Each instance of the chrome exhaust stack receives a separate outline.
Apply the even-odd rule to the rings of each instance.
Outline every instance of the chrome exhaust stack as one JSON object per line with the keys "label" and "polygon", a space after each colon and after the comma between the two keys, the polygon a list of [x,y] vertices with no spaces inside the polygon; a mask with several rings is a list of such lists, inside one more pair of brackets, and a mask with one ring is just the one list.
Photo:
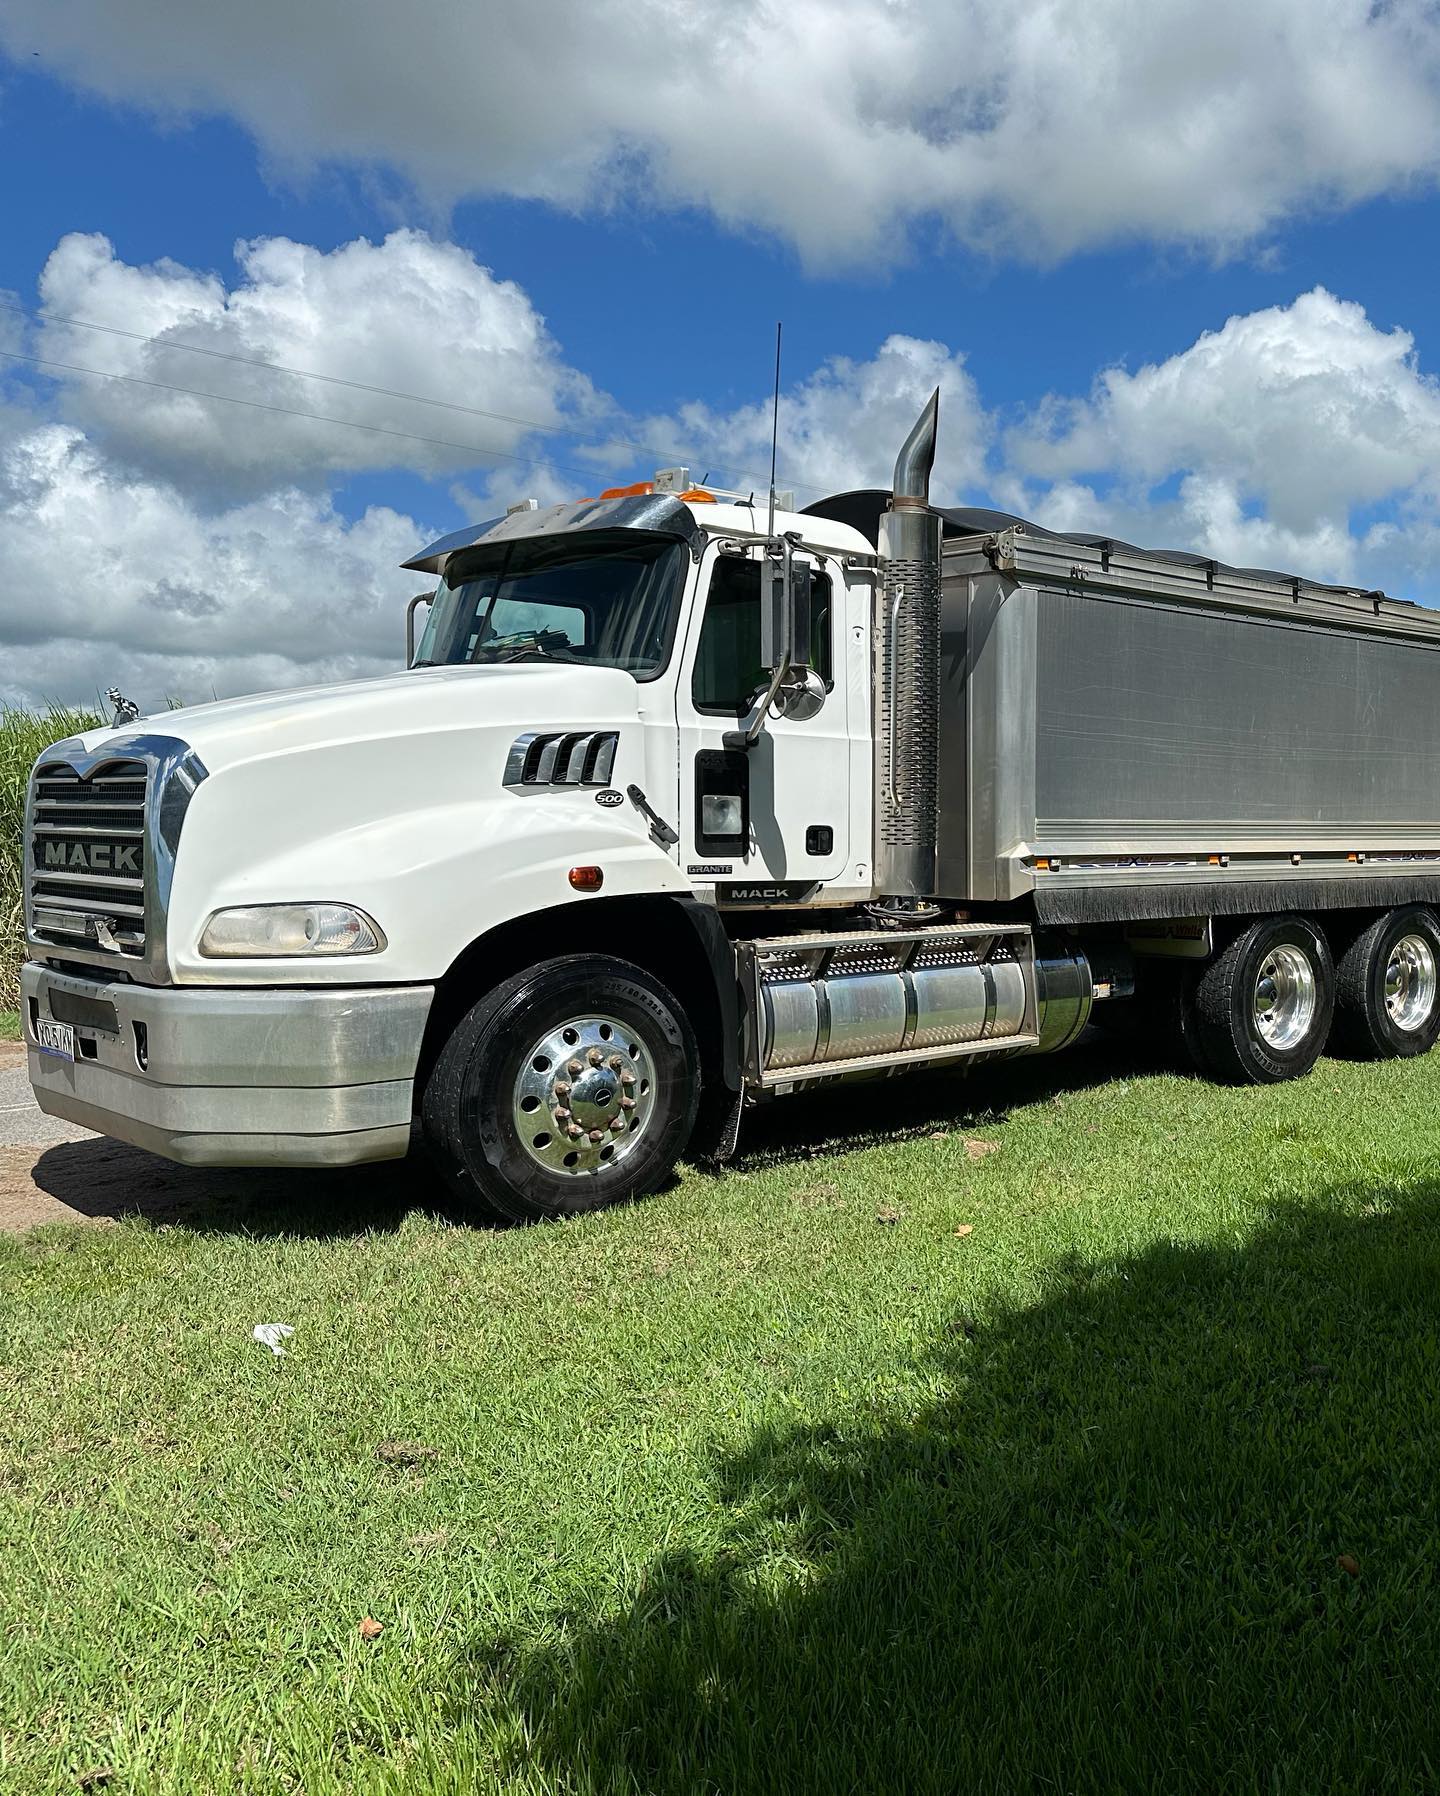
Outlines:
{"label": "chrome exhaust stack", "polygon": [[896,920],[928,914],[935,889],[938,786],[938,717],[940,650],[940,589],[942,522],[929,508],[929,484],[937,438],[939,393],[938,387],[910,432],[897,458],[890,506],[880,519],[878,547],[882,565],[873,630],[875,682],[875,887],[882,896],[877,910]]}

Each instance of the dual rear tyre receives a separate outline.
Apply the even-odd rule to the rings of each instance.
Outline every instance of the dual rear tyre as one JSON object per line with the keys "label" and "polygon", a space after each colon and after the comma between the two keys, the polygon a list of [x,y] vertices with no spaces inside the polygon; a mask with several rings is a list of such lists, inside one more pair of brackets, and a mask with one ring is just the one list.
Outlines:
{"label": "dual rear tyre", "polygon": [[1440,925],[1428,907],[1408,906],[1387,913],[1346,944],[1337,964],[1324,931],[1314,919],[1298,916],[1269,917],[1245,927],[1199,974],[1184,1006],[1182,1027],[1187,1048],[1199,1071],[1226,1083],[1268,1084],[1305,1075],[1329,1042],[1340,1052],[1363,1058],[1410,1057],[1428,1052],[1440,1035]]}

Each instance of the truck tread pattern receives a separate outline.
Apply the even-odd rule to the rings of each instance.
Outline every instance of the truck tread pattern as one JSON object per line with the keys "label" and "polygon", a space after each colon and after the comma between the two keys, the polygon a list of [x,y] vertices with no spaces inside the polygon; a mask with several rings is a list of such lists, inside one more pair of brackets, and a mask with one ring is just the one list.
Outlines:
{"label": "truck tread pattern", "polygon": [[1336,1010],[1332,1034],[1337,1051],[1358,1059],[1411,1058],[1428,1052],[1440,1036],[1440,1003],[1422,1029],[1401,1031],[1391,1020],[1384,1001],[1384,978],[1392,944],[1407,933],[1426,935],[1440,962],[1440,922],[1429,907],[1416,905],[1397,908],[1385,913],[1358,935],[1338,960],[1336,976]]}
{"label": "truck tread pattern", "polygon": [[[700,1095],[699,1057],[694,1034],[679,1003],[664,985],[644,969],[615,957],[577,954],[543,962],[505,980],[478,1000],[460,1020],[438,1056],[421,1100],[421,1120],[426,1147],[453,1191],[464,1202],[505,1221],[522,1224],[580,1214],[653,1191],[664,1181],[692,1134]],[[591,1005],[623,1017],[630,1011],[644,1029],[662,1089],[652,1139],[612,1168],[584,1177],[560,1177],[535,1163],[515,1141],[511,1113],[516,1046]]]}
{"label": "truck tread pattern", "polygon": [[[1203,971],[1196,982],[1186,1033],[1198,1071],[1207,1077],[1229,1084],[1270,1084],[1308,1074],[1326,1044],[1335,1005],[1335,972],[1325,936],[1310,918],[1284,915],[1257,921],[1241,931]],[[1317,985],[1315,1013],[1308,1034],[1293,1049],[1279,1050],[1263,1039],[1254,1023],[1254,994],[1256,975],[1270,949],[1291,942],[1303,947],[1313,965]]]}

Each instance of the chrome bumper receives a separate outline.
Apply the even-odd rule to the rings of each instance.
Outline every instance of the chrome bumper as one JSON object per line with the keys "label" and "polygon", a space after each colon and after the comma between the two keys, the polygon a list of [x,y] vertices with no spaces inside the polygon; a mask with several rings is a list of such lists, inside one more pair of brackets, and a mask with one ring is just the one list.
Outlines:
{"label": "chrome bumper", "polygon": [[[433,986],[328,989],[158,988],[58,972],[36,961],[22,969],[21,1001],[31,1083],[41,1110],[188,1165],[338,1165],[402,1157],[409,1147],[415,1074]],[[73,1065],[37,1048],[32,1020],[38,1015],[74,1025],[77,1057]]]}

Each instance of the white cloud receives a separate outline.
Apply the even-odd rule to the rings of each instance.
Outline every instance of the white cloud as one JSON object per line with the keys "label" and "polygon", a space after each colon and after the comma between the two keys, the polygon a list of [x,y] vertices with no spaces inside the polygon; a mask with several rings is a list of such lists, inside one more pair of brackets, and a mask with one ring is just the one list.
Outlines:
{"label": "white cloud", "polygon": [[[896,454],[932,390],[941,391],[941,432],[933,492],[939,503],[973,491],[983,474],[989,423],[963,356],[940,343],[898,335],[888,337],[869,361],[837,356],[782,393],[777,464],[779,486],[794,486],[800,505],[822,494],[890,483]],[[668,445],[683,444],[696,479],[713,469],[718,484],[727,484],[745,473],[758,485],[767,479],[772,433],[772,401],[765,397],[724,412],[697,401],[635,427],[662,457]]]}
{"label": "white cloud", "polygon": [[[724,409],[698,402],[630,422],[610,408],[626,440],[560,451],[595,466],[582,485],[549,461],[455,475],[414,446],[395,450],[401,464],[438,479],[433,517],[421,523],[379,504],[349,516],[343,482],[357,467],[345,433],[311,439],[267,412],[232,426],[228,408],[98,407],[78,389],[61,389],[66,417],[42,417],[18,384],[0,414],[0,703],[92,699],[115,681],[146,705],[376,672],[400,664],[403,601],[418,586],[398,565],[439,530],[494,514],[527,490],[546,502],[644,471],[678,452],[728,486],[743,469],[761,486],[769,456],[769,397]],[[779,472],[801,495],[888,483],[896,451],[932,387],[941,388],[941,439],[933,490],[939,502],[992,502],[1054,527],[1105,531],[1143,544],[1191,547],[1224,559],[1440,598],[1440,391],[1406,330],[1378,328],[1359,306],[1318,289],[1285,305],[1234,318],[1156,365],[1102,371],[1087,395],[1057,396],[1009,423],[987,409],[961,353],[940,342],[891,335],[870,358],[833,358],[783,391]],[[247,253],[244,281],[228,295],[215,279],[168,263],[136,270],[118,262],[103,239],[67,238],[46,268],[47,305],[130,320],[136,330],[209,331],[211,340],[332,367],[345,378],[377,373],[370,354],[388,353],[387,378],[422,383],[437,334],[413,346],[395,324],[386,278],[438,269],[454,274],[451,326],[477,298],[511,323],[467,368],[468,398],[503,411],[506,378],[529,383],[529,412],[546,390],[572,429],[594,389],[562,360],[524,292],[479,269],[464,253],[405,232],[378,247],[361,243],[330,253],[273,241]],[[326,337],[331,321],[349,346],[346,357]],[[550,444],[516,434],[523,451]],[[452,335],[438,361],[460,352]]]}
{"label": "white cloud", "polygon": [[394,669],[403,660],[403,603],[417,579],[398,568],[433,532],[385,507],[374,507],[347,523],[328,498],[288,487],[208,514],[165,483],[120,470],[70,425],[34,423],[0,448],[0,704],[54,700],[88,703],[116,681],[148,710],[175,696],[187,700]]}
{"label": "white cloud", "polygon": [[[127,382],[61,374],[61,411],[127,465],[165,479],[233,494],[362,470],[403,466],[431,475],[493,465],[509,469],[538,426],[580,422],[606,409],[587,380],[567,366],[527,294],[513,282],[499,280],[459,246],[403,229],[376,245],[362,238],[326,252],[282,238],[258,239],[235,247],[241,277],[233,286],[169,260],[139,268],[119,260],[103,235],[69,235],[52,252],[40,280],[43,323],[32,333],[31,352],[49,361],[131,376]],[[332,383],[338,379],[449,402],[434,407]],[[165,389],[180,387],[257,402],[238,406]],[[318,382],[275,370],[274,363],[332,378]],[[64,322],[71,317],[133,334],[111,334]],[[314,412],[379,430],[291,415]],[[465,406],[497,415],[477,418]]]}
{"label": "white cloud", "polygon": [[[1405,498],[1421,504],[1440,467],[1440,386],[1420,368],[1410,333],[1375,327],[1361,307],[1318,288],[1287,305],[1235,317],[1159,365],[1105,371],[1084,399],[1051,398],[1005,436],[1005,451],[1016,503],[1045,503],[1047,520],[1069,525],[1082,508],[1107,519],[1118,534],[1167,528],[1172,537],[1232,562],[1288,566],[1336,578],[1374,580],[1358,563],[1350,515],[1378,503]],[[1081,477],[1111,483],[1103,501]],[[1382,536],[1369,546],[1389,554],[1394,542]],[[1172,496],[1155,500],[1156,487],[1171,489]]]}
{"label": "white cloud", "polygon": [[104,94],[174,114],[223,111],[245,123],[275,163],[291,169],[326,160],[396,169],[440,202],[483,191],[536,196],[579,207],[623,202],[705,207],[726,223],[777,232],[815,263],[899,252],[913,223],[934,218],[968,240],[1040,260],[1125,237],[1232,249],[1301,209],[1339,206],[1434,178],[1440,158],[1440,26],[1431,0],[865,0],[699,0],[683,7],[652,0],[532,0],[523,7],[416,0],[400,9],[383,0],[249,0],[245,6],[198,6],[179,0],[118,8],[108,0],[7,0],[0,43]]}

